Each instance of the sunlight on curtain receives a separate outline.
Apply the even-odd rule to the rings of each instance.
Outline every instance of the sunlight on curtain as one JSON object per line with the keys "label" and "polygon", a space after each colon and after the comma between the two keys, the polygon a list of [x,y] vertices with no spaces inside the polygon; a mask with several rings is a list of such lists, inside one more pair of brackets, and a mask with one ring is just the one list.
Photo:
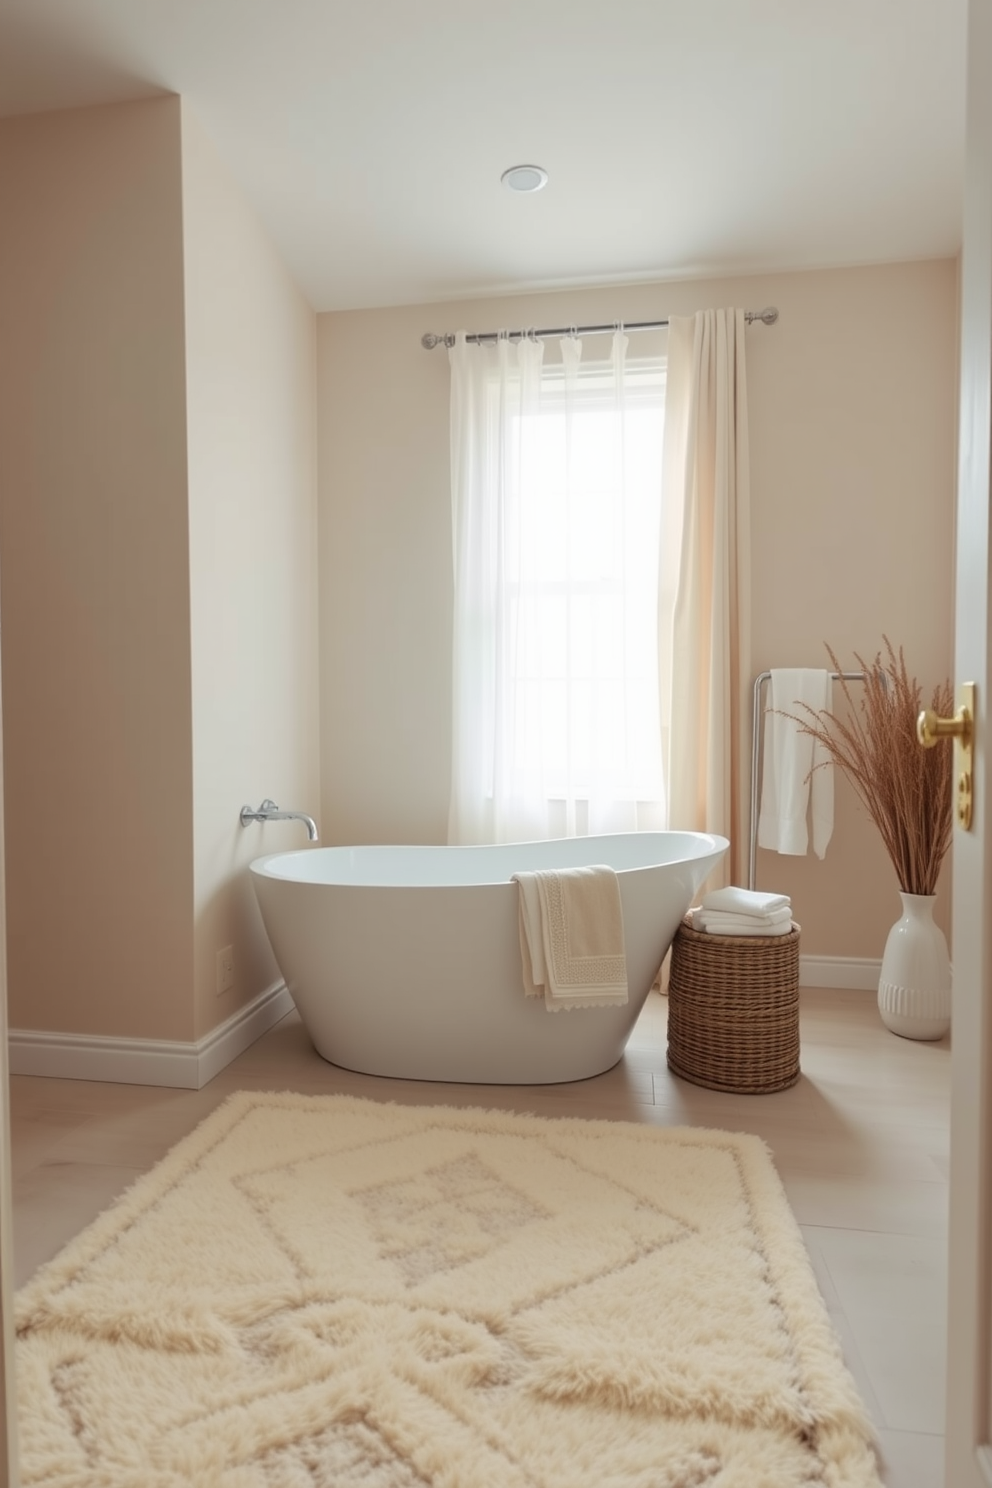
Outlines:
{"label": "sunlight on curtain", "polygon": [[667,527],[661,547],[661,629],[671,628],[671,650],[661,654],[661,687],[671,828],[715,832],[730,838],[730,852],[708,882],[744,884],[749,833],[747,818],[750,741],[751,632],[749,463],[744,310],[704,310],[689,318],[671,318],[669,328],[663,495]]}
{"label": "sunlight on curtain", "polygon": [[452,379],[452,489],[455,576],[453,758],[450,842],[507,841],[664,826],[665,816],[658,699],[657,587],[665,371],[661,360],[629,362],[626,336],[615,334],[609,359],[583,363],[581,341],[571,336],[560,341],[560,361],[545,360],[543,342],[502,338],[494,345],[470,345],[461,332],[450,352]]}

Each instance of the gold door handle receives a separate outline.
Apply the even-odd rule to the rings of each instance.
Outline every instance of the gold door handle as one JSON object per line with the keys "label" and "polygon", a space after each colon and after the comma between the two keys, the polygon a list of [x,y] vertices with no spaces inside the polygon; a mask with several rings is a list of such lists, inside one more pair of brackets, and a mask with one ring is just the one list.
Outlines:
{"label": "gold door handle", "polygon": [[962,701],[953,718],[942,718],[930,709],[923,710],[917,718],[917,737],[922,747],[931,748],[945,738],[951,737],[956,740],[954,773],[956,781],[956,814],[959,825],[965,830],[970,830],[973,811],[973,768],[975,701],[975,683],[966,683],[961,686]]}
{"label": "gold door handle", "polygon": [[940,717],[932,709],[925,709],[919,714],[917,722],[917,734],[920,744],[925,748],[933,747],[945,737],[959,738],[966,747],[970,745],[973,725],[972,715],[967,705],[961,704],[953,718]]}

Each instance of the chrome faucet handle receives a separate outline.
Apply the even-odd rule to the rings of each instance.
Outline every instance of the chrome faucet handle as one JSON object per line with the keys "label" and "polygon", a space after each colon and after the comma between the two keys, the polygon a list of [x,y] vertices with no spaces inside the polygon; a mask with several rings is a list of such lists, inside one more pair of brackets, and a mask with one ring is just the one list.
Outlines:
{"label": "chrome faucet handle", "polygon": [[276,803],[269,798],[265,798],[257,809],[247,804],[242,807],[240,813],[240,821],[243,828],[255,821],[264,821],[270,812],[278,810]]}
{"label": "chrome faucet handle", "polygon": [[316,824],[313,818],[302,812],[281,810],[271,798],[266,798],[256,810],[248,805],[242,806],[239,817],[242,827],[247,827],[250,822],[261,822],[279,820],[302,820],[307,828],[309,841],[318,841],[318,834]]}

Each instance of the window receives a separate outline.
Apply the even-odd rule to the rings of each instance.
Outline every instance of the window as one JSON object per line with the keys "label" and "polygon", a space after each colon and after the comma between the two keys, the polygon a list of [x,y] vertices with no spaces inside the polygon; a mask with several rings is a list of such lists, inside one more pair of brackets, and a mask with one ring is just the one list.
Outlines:
{"label": "window", "polygon": [[643,363],[627,371],[623,404],[617,401],[612,376],[590,367],[567,393],[561,369],[547,369],[542,378],[540,410],[517,415],[511,426],[512,469],[520,473],[509,492],[505,619],[512,769],[522,787],[527,782],[566,804],[567,831],[578,829],[573,813],[597,793],[632,802],[662,799],[659,721],[656,611],[664,390],[663,366]]}
{"label": "window", "polygon": [[665,382],[663,358],[626,359],[624,336],[616,336],[611,359],[582,363],[578,341],[564,340],[561,360],[544,364],[541,346],[529,345],[518,362],[510,347],[488,358],[474,440],[475,532],[486,534],[490,559],[462,577],[486,595],[479,615],[480,594],[462,595],[461,618],[477,642],[471,659],[456,636],[456,655],[492,684],[490,699],[469,686],[487,723],[478,734],[470,719],[461,741],[481,754],[473,788],[487,799],[475,803],[491,830],[452,834],[452,840],[506,840],[665,825],[659,714],[657,602]]}

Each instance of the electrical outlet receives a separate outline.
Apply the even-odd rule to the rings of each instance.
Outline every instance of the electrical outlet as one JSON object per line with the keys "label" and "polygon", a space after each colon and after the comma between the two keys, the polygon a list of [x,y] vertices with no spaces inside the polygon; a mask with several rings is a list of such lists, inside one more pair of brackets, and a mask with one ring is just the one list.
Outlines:
{"label": "electrical outlet", "polygon": [[234,955],[232,946],[227,946],[217,952],[216,963],[216,992],[218,996],[230,990],[234,984]]}

